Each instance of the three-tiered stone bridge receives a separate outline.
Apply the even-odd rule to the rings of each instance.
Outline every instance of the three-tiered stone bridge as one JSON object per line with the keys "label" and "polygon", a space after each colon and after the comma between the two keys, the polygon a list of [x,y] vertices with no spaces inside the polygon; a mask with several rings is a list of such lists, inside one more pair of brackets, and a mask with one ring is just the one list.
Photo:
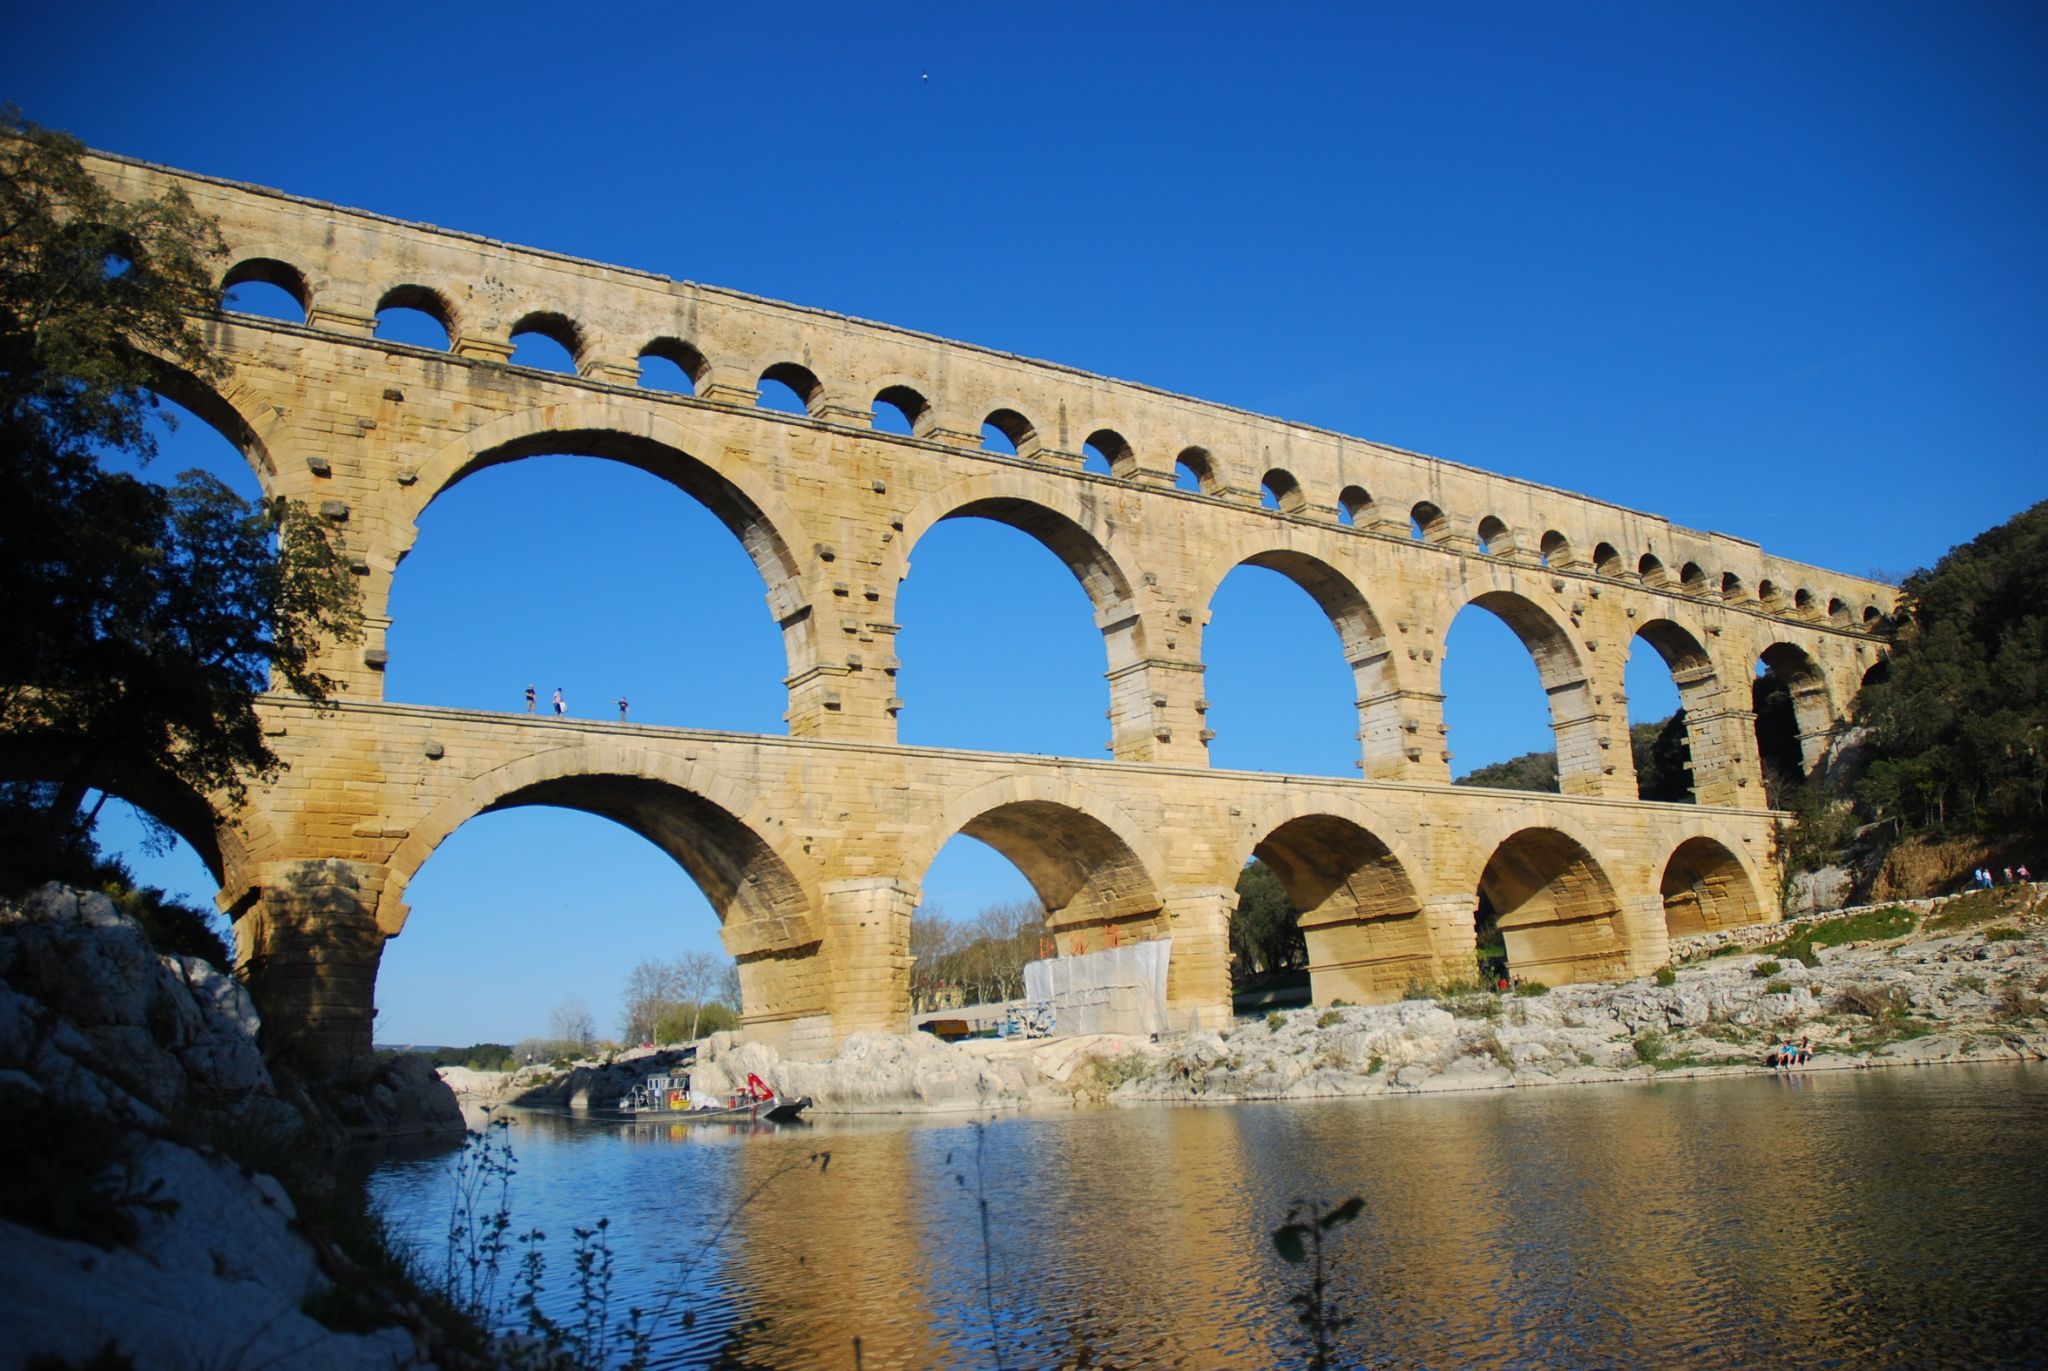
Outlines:
{"label": "three-tiered stone bridge", "polygon": [[[1750,697],[1759,659],[1791,684],[1806,761],[1824,755],[1863,676],[1880,658],[1891,587],[1766,556],[1755,544],[1397,449],[926,335],[100,155],[92,169],[124,194],[183,187],[231,244],[222,286],[267,281],[299,301],[303,323],[223,313],[208,325],[232,375],[218,388],[166,373],[162,388],[237,442],[268,492],[307,501],[342,532],[369,611],[367,640],[328,654],[345,690],[330,709],[275,697],[262,710],[287,772],[234,813],[147,775],[106,779],[185,834],[219,876],[241,966],[265,1013],[339,1066],[368,1054],[382,944],[406,928],[406,884],[443,839],[480,812],[532,804],[576,807],[623,823],[670,853],[705,890],[739,966],[746,1029],[794,1054],[828,1054],[848,1032],[905,1026],[911,916],[927,866],[954,833],[982,838],[1017,864],[1042,899],[1061,955],[1170,935],[1169,1009],[1180,1023],[1228,1021],[1228,925],[1238,873],[1254,854],[1271,864],[1303,918],[1316,999],[1387,1000],[1416,980],[1470,974],[1478,892],[1497,910],[1515,971],[1550,984],[1640,974],[1666,961],[1672,935],[1777,918],[1777,872]],[[569,720],[384,703],[389,591],[430,501],[482,468],[553,453],[624,461],[670,482],[711,509],[752,557],[787,653],[786,737]],[[990,518],[1032,535],[1067,565],[1092,600],[1106,663],[1107,760],[1008,755],[898,744],[894,604],[921,538],[940,520]],[[1340,780],[1210,769],[1202,643],[1210,596],[1243,563],[1278,571],[1310,594],[1335,627],[1356,682],[1360,778]],[[1467,604],[1498,614],[1529,649],[1549,697],[1562,794],[1453,788],[1439,680],[1446,631]],[[1697,804],[1638,800],[1622,675],[1637,637],[1670,665],[1688,718]],[[378,313],[397,306],[432,314],[449,337],[444,350],[377,339]],[[576,359],[573,376],[509,365],[515,335],[550,336]],[[647,356],[677,363],[695,394],[641,388]],[[757,407],[763,381],[790,385],[806,414]],[[876,429],[878,405],[908,420],[909,436]],[[1085,447],[1107,458],[1108,474],[1083,470]]]}

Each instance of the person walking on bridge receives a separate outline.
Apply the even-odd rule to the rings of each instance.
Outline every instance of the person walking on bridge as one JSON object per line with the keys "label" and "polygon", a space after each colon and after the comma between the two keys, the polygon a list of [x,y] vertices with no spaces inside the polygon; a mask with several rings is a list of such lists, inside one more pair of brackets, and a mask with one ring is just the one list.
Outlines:
{"label": "person walking on bridge", "polygon": [[537,694],[535,685],[530,683],[526,688],[524,696],[525,702],[525,712],[530,715],[536,713],[536,706]]}
{"label": "person walking on bridge", "polygon": [[627,698],[622,695],[617,699],[616,703],[619,713],[619,721],[624,722],[628,721],[629,703]]}
{"label": "person walking on bridge", "polygon": [[562,688],[558,686],[554,691],[552,697],[552,704],[554,715],[561,718],[565,713],[565,702]]}

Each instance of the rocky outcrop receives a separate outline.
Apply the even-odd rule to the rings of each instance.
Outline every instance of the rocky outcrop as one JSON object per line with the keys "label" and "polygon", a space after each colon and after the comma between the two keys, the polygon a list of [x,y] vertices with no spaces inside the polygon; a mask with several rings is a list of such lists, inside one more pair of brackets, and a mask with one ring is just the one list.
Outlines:
{"label": "rocky outcrop", "polygon": [[1789,916],[1841,910],[1851,902],[1857,883],[1857,873],[1847,866],[1832,865],[1813,871],[1798,873],[1790,879],[1783,901],[1785,911]]}
{"label": "rocky outcrop", "polygon": [[321,1094],[273,1073],[259,1045],[257,1013],[240,984],[199,959],[156,954],[141,930],[104,896],[51,886],[0,912],[0,1106],[15,1133],[5,1152],[0,1221],[0,1369],[46,1354],[83,1364],[111,1345],[139,1367],[272,1366],[381,1369],[435,1364],[413,1317],[392,1307],[388,1327],[377,1328],[376,1305],[352,1296],[347,1332],[331,1328],[309,1313],[331,1306],[347,1260],[305,1236],[287,1190],[265,1169],[318,1163],[352,1137],[460,1132],[460,1112],[423,1059],[399,1059],[363,1080]]}
{"label": "rocky outcrop", "polygon": [[759,1059],[760,1049],[742,1047],[714,1062],[739,1079],[750,1069],[786,1094],[811,1097],[819,1113],[954,1112],[1072,1102],[1079,1072],[1097,1058],[1120,1056],[1147,1040],[1117,1035],[1091,1035],[1049,1040],[968,1040],[950,1045],[922,1032],[905,1035],[857,1034],[846,1040],[837,1056],[829,1061],[776,1063]]}
{"label": "rocky outcrop", "polygon": [[1809,1039],[1815,1055],[1801,1070],[1947,1061],[2048,1060],[2048,937],[2023,900],[2012,923],[1974,931],[1820,948],[1812,966],[1726,941],[1729,952],[1674,969],[1668,985],[1652,980],[1568,987],[1526,997],[1473,991],[1383,1006],[1302,1010],[1139,1049],[1117,1068],[1116,1100],[1204,1101],[1345,1096],[1520,1087],[1763,1071],[1768,1050],[1787,1039]]}
{"label": "rocky outcrop", "polygon": [[[680,1049],[637,1050],[598,1061],[577,1062],[559,1074],[552,1073],[535,1082],[523,1073],[513,1073],[497,1085],[498,1097],[525,1107],[548,1107],[581,1110],[614,1108],[625,1094],[649,1076],[682,1069],[685,1053]],[[487,1073],[469,1073],[473,1079]]]}
{"label": "rocky outcrop", "polygon": [[246,1124],[296,1121],[296,1114],[280,1101],[257,1043],[258,1018],[245,989],[198,958],[158,956],[141,930],[105,897],[51,886],[34,893],[18,908],[0,909],[0,1065],[40,1088],[129,1124],[158,1128],[185,1110],[220,1110]]}
{"label": "rocky outcrop", "polygon": [[369,1333],[336,1332],[303,1311],[332,1288],[308,1243],[294,1230],[295,1209],[276,1181],[188,1147],[135,1135],[133,1152],[122,1161],[121,1183],[162,1207],[140,1216],[134,1241],[110,1249],[0,1221],[0,1325],[10,1330],[0,1366],[23,1367],[31,1356],[55,1356],[82,1367],[109,1345],[129,1357],[136,1368],[292,1366],[347,1371],[431,1365],[408,1330],[396,1326]]}
{"label": "rocky outcrop", "polygon": [[[1786,1038],[1809,1037],[1817,1055],[1804,1070],[1949,1061],[2048,1058],[2048,949],[2041,889],[2013,891],[1973,929],[1947,931],[1940,918],[1953,902],[1916,902],[1910,910],[1936,929],[1885,942],[1821,947],[1812,966],[1763,948],[1828,922],[1816,919],[1698,936],[1683,949],[1694,959],[1659,979],[1567,987],[1532,995],[1499,995],[1473,990],[1379,1006],[1306,1009],[1241,1023],[1232,1030],[1143,1038],[1123,1036],[945,1043],[926,1035],[854,1034],[828,1062],[779,1061],[771,1049],[723,1033],[704,1043],[694,1070],[699,1088],[721,1095],[756,1073],[787,1096],[809,1095],[818,1115],[1008,1109],[1094,1100],[1218,1102],[1527,1087],[1763,1071],[1766,1051]],[[589,1064],[553,1087],[555,1100],[600,1099],[619,1078],[629,1083],[656,1068],[624,1059],[608,1068]]]}
{"label": "rocky outcrop", "polygon": [[702,1042],[687,1066],[681,1049],[639,1050],[604,1061],[583,1061],[536,1084],[528,1073],[482,1073],[443,1067],[441,1074],[468,1108],[507,1102],[525,1107],[601,1110],[615,1107],[621,1096],[649,1075],[689,1071],[699,1092],[721,1097],[741,1091],[751,1073],[788,1098],[809,1097],[817,1114],[938,1113],[1072,1104],[1077,1096],[1100,1094],[1094,1074],[1097,1063],[1139,1050],[1148,1040],[1120,1035],[1090,1035],[1044,1040],[969,1040],[951,1045],[927,1034],[866,1033],[849,1036],[836,1057],[823,1062],[783,1061],[773,1049],[724,1031]]}

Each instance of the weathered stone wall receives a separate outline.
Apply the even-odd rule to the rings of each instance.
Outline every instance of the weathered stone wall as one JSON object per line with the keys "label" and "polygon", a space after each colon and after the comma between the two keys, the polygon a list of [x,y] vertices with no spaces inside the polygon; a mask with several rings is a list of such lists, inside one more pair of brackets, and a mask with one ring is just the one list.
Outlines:
{"label": "weathered stone wall", "polygon": [[[1215,1017],[1227,1004],[1225,933],[1237,870],[1252,851],[1292,864],[1322,994],[1379,999],[1469,953],[1474,890],[1513,904],[1510,953],[1555,980],[1611,975],[1661,958],[1672,853],[1694,839],[1685,888],[1713,879],[1712,922],[1776,914],[1749,686],[1761,656],[1793,684],[1808,762],[1821,756],[1882,644],[1870,634],[1893,589],[1767,556],[1752,544],[1433,458],[925,335],[103,157],[93,167],[119,190],[143,195],[177,183],[220,221],[231,249],[223,281],[270,280],[300,299],[304,324],[225,314],[208,323],[233,375],[217,393],[168,374],[163,386],[241,444],[268,489],[309,501],[343,530],[371,612],[367,642],[329,654],[349,706],[324,717],[280,701],[271,712],[292,773],[252,801],[220,859],[249,962],[270,999],[365,1045],[378,939],[401,928],[403,883],[444,835],[490,803],[564,803],[617,817],[671,852],[707,890],[740,959],[749,1023],[815,1048],[856,1027],[896,1025],[907,1005],[907,925],[926,863],[954,831],[988,838],[1026,870],[1068,941],[1174,935],[1174,1001]],[[391,583],[429,501],[481,467],[553,452],[627,461],[674,483],[716,512],[753,558],[788,654],[788,740],[381,706]],[[1090,595],[1105,643],[1106,764],[896,747],[895,597],[924,532],[950,517],[991,517],[1034,535],[1064,560]],[[1211,597],[1232,568],[1248,562],[1295,579],[1331,617],[1357,681],[1361,782],[1209,773],[1201,643]],[[1453,791],[1440,685],[1445,634],[1468,603],[1499,614],[1530,648],[1552,705],[1564,799]],[[1639,636],[1673,668],[1691,728],[1698,808],[1640,805],[1628,747],[1624,668]],[[376,311],[399,304],[435,314],[451,338],[446,352],[375,339]],[[514,334],[554,336],[577,359],[574,377],[507,365]],[[642,355],[673,359],[694,379],[694,396],[639,389]],[[756,408],[763,379],[786,381],[806,400],[803,416]],[[910,417],[910,437],[875,430],[878,400]],[[983,447],[984,421],[1008,434],[1014,455]],[[1084,444],[1108,458],[1109,475],[1082,471]],[[1177,462],[1199,476],[1199,492],[1175,488]]]}
{"label": "weathered stone wall", "polygon": [[974,831],[1016,861],[1046,900],[1062,954],[1167,932],[1177,940],[1169,999],[1177,1012],[1214,1024],[1228,1015],[1227,927],[1237,873],[1255,851],[1274,861],[1306,910],[1319,999],[1386,1000],[1414,980],[1469,973],[1474,891],[1529,920],[1516,968],[1551,983],[1639,973],[1667,961],[1666,882],[1680,869],[1689,900],[1696,867],[1716,882],[1715,927],[1775,916],[1769,812],[1579,796],[1541,796],[1415,783],[1364,782],[725,733],[397,705],[344,705],[324,711],[283,699],[266,706],[275,745],[291,769],[252,799],[274,853],[327,852],[326,861],[257,860],[231,876],[222,902],[242,911],[242,950],[302,986],[301,1012],[362,1038],[377,944],[358,935],[371,920],[381,938],[403,933],[405,885],[443,838],[480,811],[524,803],[573,803],[616,817],[670,851],[705,886],[741,966],[749,1024],[788,1050],[825,1047],[851,1030],[901,1027],[908,1009],[908,921],[924,871],[953,832]]}

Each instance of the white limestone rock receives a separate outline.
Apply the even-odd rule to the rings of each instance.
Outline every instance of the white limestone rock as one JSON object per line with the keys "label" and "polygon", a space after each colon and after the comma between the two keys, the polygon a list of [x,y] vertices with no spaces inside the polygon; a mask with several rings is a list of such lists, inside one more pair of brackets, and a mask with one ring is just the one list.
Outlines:
{"label": "white limestone rock", "polygon": [[308,1247],[289,1228],[294,1213],[274,1182],[255,1182],[230,1165],[166,1142],[151,1142],[138,1151],[128,1185],[176,1206],[140,1212],[140,1235],[132,1245],[109,1251],[0,1222],[0,1326],[10,1330],[0,1366],[20,1367],[33,1355],[54,1355],[82,1364],[110,1342],[144,1368],[203,1366],[289,1366],[315,1371],[375,1371],[426,1366],[409,1335],[398,1327],[370,1335],[334,1333],[300,1311],[304,1302],[326,1285]]}

